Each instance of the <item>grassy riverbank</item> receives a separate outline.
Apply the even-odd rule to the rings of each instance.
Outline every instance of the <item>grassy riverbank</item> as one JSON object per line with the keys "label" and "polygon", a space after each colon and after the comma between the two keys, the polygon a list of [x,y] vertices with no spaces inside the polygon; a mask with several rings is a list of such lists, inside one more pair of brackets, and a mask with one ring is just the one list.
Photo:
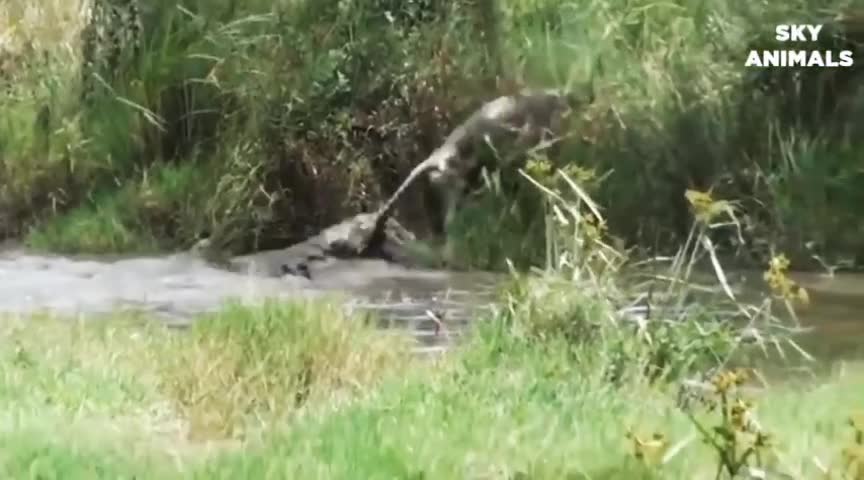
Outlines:
{"label": "grassy riverbank", "polygon": [[[230,305],[222,312],[203,317],[187,332],[172,331],[132,316],[82,322],[45,318],[0,321],[0,405],[0,437],[7,446],[0,455],[0,473],[9,478],[549,478],[702,478],[722,467],[741,472],[741,463],[806,479],[827,467],[840,474],[845,454],[862,461],[849,420],[859,409],[864,380],[859,374],[836,375],[801,384],[794,382],[769,387],[731,367],[752,362],[753,342],[795,352],[776,302],[806,301],[806,295],[785,277],[787,264],[778,258],[765,275],[775,295],[754,306],[738,302],[721,288],[716,295],[697,288],[688,275],[696,258],[713,255],[710,226],[729,214],[725,203],[690,195],[696,220],[688,241],[662,279],[656,279],[652,315],[643,322],[620,313],[618,306],[640,288],[628,281],[626,256],[609,246],[586,197],[577,202],[562,189],[552,194],[559,216],[550,225],[550,265],[544,272],[514,276],[490,316],[479,319],[467,341],[437,361],[412,357],[406,337],[382,335],[368,319],[346,316],[337,303]],[[687,380],[706,377],[695,387]],[[722,268],[716,266],[722,288]]]}
{"label": "grassy riverbank", "polygon": [[[143,9],[143,42],[137,56],[127,47],[112,69],[98,69],[106,44],[84,55],[79,34],[86,24],[73,1],[12,1],[0,8],[0,106],[5,114],[0,130],[0,235],[25,238],[33,247],[70,252],[152,251],[188,246],[202,234],[215,235],[228,249],[243,250],[286,245],[363,208],[373,208],[445,134],[493,91],[507,92],[515,86],[591,85],[597,99],[562,160],[598,177],[612,171],[596,188],[613,231],[631,244],[648,248],[679,243],[687,228],[686,188],[708,189],[741,202],[749,251],[764,254],[772,244],[790,253],[800,266],[816,253],[830,263],[863,254],[859,150],[855,119],[860,115],[857,70],[810,70],[796,87],[788,69],[754,78],[743,66],[750,44],[770,34],[775,22],[820,22],[839,12],[844,2],[793,1],[755,6],[738,2],[689,0],[672,3],[607,0],[578,4],[563,0],[434,3],[425,1],[364,3],[184,1],[181,9],[159,2]],[[461,259],[480,267],[500,266],[505,255],[524,265],[542,258],[545,245],[533,195],[503,196],[491,195],[464,212],[453,236]],[[406,224],[422,232],[431,219],[419,186],[400,208]],[[86,102],[82,100],[82,78],[94,88]],[[83,60],[93,60],[98,67],[81,72]],[[846,29],[854,41],[855,20]]]}
{"label": "grassy riverbank", "polygon": [[[130,322],[79,323],[46,319],[15,324],[4,318],[2,337],[2,402],[0,471],[7,478],[479,478],[713,478],[718,453],[703,442],[693,420],[675,405],[678,383],[671,378],[650,383],[634,368],[625,368],[610,382],[613,338],[575,349],[572,343],[548,330],[542,342],[502,316],[482,327],[470,343],[437,364],[410,360],[398,338],[382,340],[356,319],[333,316],[330,307],[313,304],[259,307],[234,307],[219,316],[203,320],[190,336]],[[854,432],[846,421],[861,408],[864,378],[852,372],[805,384],[776,385],[764,391],[757,381],[743,396],[755,402],[754,414],[775,445],[761,452],[768,465],[801,479],[817,476],[820,464],[840,469],[843,449],[853,446]],[[666,448],[643,448],[648,464],[638,460],[630,430],[645,441],[655,434],[664,434]],[[693,418],[709,427],[722,423],[719,413],[696,405]],[[663,466],[649,465],[654,456],[670,456]]]}

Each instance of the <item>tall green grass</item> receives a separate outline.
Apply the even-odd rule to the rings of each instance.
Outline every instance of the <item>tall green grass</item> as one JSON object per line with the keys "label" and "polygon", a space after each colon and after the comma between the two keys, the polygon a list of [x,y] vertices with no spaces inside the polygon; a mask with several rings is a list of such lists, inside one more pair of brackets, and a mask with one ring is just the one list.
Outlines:
{"label": "tall green grass", "polygon": [[[76,40],[85,23],[69,3],[5,2],[2,12],[8,39],[0,48],[6,81],[0,104],[7,113],[0,128],[3,186],[0,192],[5,236],[27,236],[35,246],[69,251],[136,250],[187,246],[202,235],[212,235],[232,251],[265,248],[297,241],[348,214],[375,206],[468,112],[498,92],[505,93],[519,85],[591,87],[598,101],[586,111],[559,163],[580,165],[604,178],[597,192],[617,233],[627,242],[657,248],[687,235],[686,187],[715,190],[744,203],[750,244],[781,247],[803,260],[815,253],[836,260],[861,254],[860,190],[861,172],[853,160],[859,147],[853,125],[860,105],[856,70],[808,72],[796,87],[792,71],[748,72],[743,65],[749,47],[777,47],[766,39],[777,22],[825,21],[846,8],[845,2],[803,0],[765,5],[687,0],[670,3],[606,0],[577,3],[565,0],[462,2],[241,2],[157,2],[144,9],[144,45],[138,58],[127,56],[115,72],[95,71],[104,83],[87,103],[81,103],[81,43]],[[539,200],[504,187],[466,209],[453,235],[456,252],[475,266],[502,266],[507,256],[524,265],[542,260],[545,240],[533,214]],[[408,226],[423,231],[432,220],[421,186],[399,207]],[[775,80],[765,94],[758,85]],[[803,108],[824,99],[821,109]]]}
{"label": "tall green grass", "polygon": [[[632,371],[616,385],[610,382],[599,356],[582,362],[566,339],[553,335],[541,341],[502,334],[501,323],[493,322],[477,331],[468,345],[440,363],[415,363],[410,369],[376,370],[380,363],[342,362],[315,355],[322,366],[339,364],[344,378],[355,377],[352,364],[376,378],[356,396],[328,395],[333,384],[319,383],[321,396],[308,402],[301,414],[250,419],[264,428],[240,441],[211,441],[222,436],[215,430],[196,430],[207,435],[188,437],[185,411],[176,407],[174,391],[160,387],[164,379],[180,381],[243,407],[248,399],[259,400],[253,412],[267,412],[266,398],[278,406],[293,404],[293,389],[281,390],[297,367],[262,369],[259,377],[255,365],[274,367],[282,360],[279,350],[312,351],[282,335],[292,326],[264,341],[252,331],[272,331],[273,325],[253,310],[234,309],[221,320],[184,339],[157,328],[142,328],[133,323],[83,324],[49,321],[22,324],[2,337],[9,356],[2,368],[4,412],[0,432],[6,446],[0,456],[0,471],[10,478],[236,478],[240,477],[367,478],[462,478],[480,476],[547,478],[695,478],[714,474],[716,459],[684,412],[676,406],[674,392],[667,383],[651,385]],[[777,384],[763,390],[758,384],[750,391],[760,423],[777,438],[775,469],[798,478],[820,475],[820,464],[840,471],[843,449],[854,437],[845,420],[859,407],[863,381],[852,369],[806,384]],[[660,432],[669,441],[668,459],[663,465],[648,465],[636,458],[627,432],[646,438]],[[348,347],[358,358],[377,348],[360,341]],[[201,354],[214,362],[207,369],[202,362],[182,363]],[[715,416],[700,409],[696,412],[700,421],[711,421]],[[241,347],[254,362],[239,364]],[[213,342],[225,346],[224,352],[204,347]],[[272,310],[299,313],[297,306]],[[236,383],[221,384],[237,371]],[[315,320],[303,324],[318,331]],[[227,359],[238,369],[224,368]],[[407,358],[396,357],[391,367]]]}
{"label": "tall green grass", "polygon": [[399,335],[382,336],[363,317],[347,316],[339,303],[306,302],[282,303],[274,302],[253,306],[230,304],[218,313],[198,318],[189,331],[176,332],[139,315],[117,313],[106,318],[65,319],[45,315],[34,318],[5,318],[0,339],[5,348],[0,403],[4,404],[3,429],[9,434],[26,433],[27,428],[48,426],[62,418],[74,429],[120,421],[123,435],[147,435],[141,428],[159,428],[175,448],[190,440],[197,442],[251,436],[319,402],[337,402],[360,395],[372,385],[412,363],[407,360],[409,343]]}

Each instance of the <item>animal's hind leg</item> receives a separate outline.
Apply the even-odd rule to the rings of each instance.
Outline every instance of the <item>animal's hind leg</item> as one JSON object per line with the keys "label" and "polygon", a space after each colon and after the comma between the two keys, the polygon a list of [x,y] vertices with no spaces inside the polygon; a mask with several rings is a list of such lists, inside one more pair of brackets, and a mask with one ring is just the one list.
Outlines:
{"label": "animal's hind leg", "polygon": [[429,177],[429,181],[441,200],[439,205],[443,206],[443,233],[446,235],[450,233],[454,218],[467,186],[467,181],[455,172],[451,171],[433,172]]}
{"label": "animal's hind leg", "polygon": [[442,258],[445,264],[450,264],[456,257],[454,250],[453,236],[454,232],[454,225],[459,212],[459,208],[464,200],[464,185],[449,185],[443,193],[445,197],[444,202],[445,206],[444,225],[444,233],[441,240],[441,252]]}
{"label": "animal's hind leg", "polygon": [[458,184],[446,186],[444,192],[444,205],[445,209],[444,222],[444,234],[448,235],[452,233],[452,229],[458,213],[459,208],[465,195],[465,189],[466,185],[461,180]]}
{"label": "animal's hind leg", "polygon": [[423,182],[423,199],[431,234],[439,239],[445,235],[446,231],[446,202],[442,190],[435,185],[425,176]]}

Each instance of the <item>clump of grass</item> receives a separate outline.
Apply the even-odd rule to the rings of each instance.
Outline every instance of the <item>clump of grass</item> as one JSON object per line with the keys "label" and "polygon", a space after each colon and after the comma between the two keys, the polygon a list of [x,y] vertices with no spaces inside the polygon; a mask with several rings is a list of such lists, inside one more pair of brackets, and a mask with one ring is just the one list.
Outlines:
{"label": "clump of grass", "polygon": [[[811,426],[814,430],[802,431],[803,426],[826,412],[820,409],[789,424],[790,419],[783,419],[787,412],[776,412],[777,403],[789,399],[789,393],[797,387],[793,385],[775,386],[768,389],[751,388],[749,395],[743,392],[752,378],[751,371],[744,369],[719,371],[710,381],[700,385],[704,393],[700,405],[704,408],[697,412],[690,410],[683,411],[696,431],[683,438],[670,438],[658,429],[648,440],[630,432],[626,435],[632,441],[634,458],[650,472],[665,478],[674,473],[674,459],[687,449],[694,456],[695,438],[703,440],[702,452],[714,454],[714,460],[704,457],[704,466],[698,470],[708,473],[708,465],[715,465],[714,478],[770,478],[774,476],[797,478],[819,475],[823,478],[854,479],[858,474],[857,446],[860,442],[855,414],[850,417],[848,424],[852,426],[852,439],[840,429],[843,413],[834,412],[827,441],[815,444],[812,439],[825,436],[822,431],[824,424],[819,420]],[[860,379],[839,388],[836,382],[832,387],[823,387],[822,394],[829,390],[839,398],[849,398],[860,386]],[[837,459],[833,467],[827,467],[820,458],[826,454]],[[843,410],[847,412],[855,407],[852,403],[844,405]],[[773,407],[757,410],[757,403]],[[813,395],[816,391],[810,390],[806,395]]]}
{"label": "clump of grass", "polygon": [[[25,239],[30,247],[41,250],[49,250],[60,253],[152,253],[172,248],[171,238],[184,239],[182,246],[187,246],[192,240],[212,231],[212,227],[219,222],[200,214],[202,210],[210,211],[228,205],[220,195],[204,200],[222,179],[208,170],[208,166],[200,163],[187,163],[179,165],[158,165],[149,169],[140,181],[130,182],[117,190],[107,190],[93,196],[93,203],[80,206],[69,211],[64,215],[45,219],[31,229]],[[234,203],[247,200],[238,195],[233,197]]]}
{"label": "clump of grass", "polygon": [[4,355],[4,402],[8,408],[22,407],[37,410],[44,409],[59,413],[86,416],[96,411],[110,415],[133,409],[156,401],[155,392],[147,385],[147,380],[137,375],[153,356],[148,351],[167,338],[157,329],[137,330],[135,317],[114,316],[110,322],[102,320],[60,319],[52,316],[42,315],[34,318],[4,318],[1,337]]}
{"label": "clump of grass", "polygon": [[347,315],[340,305],[311,300],[295,303],[281,303],[275,300],[260,306],[229,305],[223,312],[204,317],[187,332],[177,332],[139,315],[117,313],[101,319],[68,319],[45,315],[29,318],[4,318],[0,340],[4,354],[0,374],[0,400],[4,413],[0,418],[0,437],[17,446],[0,454],[0,469],[15,477],[22,468],[48,473],[61,471],[63,463],[69,463],[70,473],[92,471],[86,460],[96,454],[104,457],[91,468],[103,468],[100,478],[112,471],[165,472],[176,467],[170,458],[179,456],[195,464],[210,454],[197,446],[202,441],[242,437],[242,433],[272,429],[289,421],[289,413],[310,409],[328,409],[362,396],[373,386],[410,366],[410,342],[401,336],[376,336],[364,319]]}
{"label": "clump of grass", "polygon": [[[777,301],[795,319],[794,303],[808,303],[808,294],[787,277],[788,260],[782,255],[775,256],[764,276],[772,293],[756,305],[739,300],[722,267],[713,234],[718,228],[741,228],[738,205],[718,199],[711,193],[688,190],[685,195],[695,220],[686,241],[665,272],[652,274],[645,317],[628,317],[619,307],[626,303],[633,285],[627,282],[629,259],[606,243],[606,225],[599,207],[577,182],[561,171],[555,172],[564,188],[524,175],[546,195],[549,249],[547,268],[538,275],[518,275],[504,305],[480,334],[484,353],[499,361],[512,353],[513,348],[556,353],[617,392],[642,391],[645,387],[659,395],[695,374],[702,376],[725,366],[743,353],[742,344],[747,338],[762,346],[788,344],[807,357],[790,335],[795,325],[788,326],[776,312]],[[687,402],[676,405],[689,420],[717,456],[716,461],[704,460],[698,471],[715,464],[718,477],[738,478],[745,470],[752,473],[777,468],[777,450],[764,429],[753,418],[752,404],[734,394],[734,388],[745,380],[744,374],[726,371],[714,375],[712,382],[721,424],[711,428],[691,413]],[[645,469],[622,466],[615,473],[664,478],[672,471],[654,468],[670,462],[692,441],[693,435],[670,445],[674,439],[657,429],[649,440],[629,430],[626,436],[632,441],[634,456]],[[691,275],[705,263],[717,277],[716,289],[699,288]]]}
{"label": "clump of grass", "polygon": [[[559,338],[529,343],[502,334],[490,325],[482,326],[469,345],[434,368],[429,366],[382,385],[364,398],[336,410],[318,411],[293,421],[240,452],[229,452],[195,470],[194,478],[280,476],[314,478],[399,477],[454,478],[482,476],[546,478],[713,478],[718,466],[715,450],[699,442],[701,435],[689,416],[677,406],[673,395],[634,376],[614,387],[594,364],[574,361],[571,347]],[[826,379],[815,386],[779,385],[756,393],[761,406],[759,421],[776,439],[777,470],[799,477],[820,472],[810,457],[835,455],[849,438],[843,417],[856,407],[863,385],[858,375]],[[712,427],[720,415],[715,412],[699,412],[698,421]],[[642,446],[643,460],[634,459],[632,432]]]}
{"label": "clump of grass", "polygon": [[731,479],[746,473],[757,474],[766,468],[766,454],[770,453],[773,446],[769,435],[758,422],[754,416],[752,403],[745,400],[735,390],[748,381],[748,375],[745,370],[738,371],[725,371],[718,374],[711,380],[712,392],[716,397],[710,400],[709,409],[719,412],[719,424],[712,427],[707,426],[691,416],[695,425],[705,441],[714,449],[718,456],[717,462],[718,468],[717,479],[724,473]]}
{"label": "clump of grass", "polygon": [[165,362],[163,386],[190,424],[190,434],[197,438],[211,436],[242,436],[247,429],[277,421],[309,403],[332,402],[336,397],[361,394],[388,373],[396,372],[405,365],[409,344],[398,338],[384,338],[362,319],[349,316],[338,304],[299,303],[283,304],[270,302],[255,308],[233,305],[216,314],[200,319],[188,333],[176,340],[173,357]]}
{"label": "clump of grass", "polygon": [[[496,323],[502,334],[544,344],[551,338],[568,342],[577,357],[606,372],[608,379],[628,382],[634,375],[668,381],[706,372],[754,350],[741,347],[749,341],[762,346],[787,344],[807,355],[794,341],[795,323],[790,325],[780,313],[794,312],[789,295],[765,298],[760,305],[743,303],[735,294],[720,263],[718,249],[712,237],[716,229],[739,227],[735,205],[712,197],[711,193],[688,191],[686,197],[692,206],[694,222],[686,242],[668,266],[646,268],[634,265],[626,253],[613,248],[601,208],[582,186],[591,176],[576,181],[562,169],[539,179],[523,172],[525,178],[541,191],[545,197],[548,246],[546,268],[532,274],[514,276],[514,283],[498,311]],[[715,273],[716,285],[702,286],[692,276],[706,264]],[[787,308],[778,312],[776,305],[778,301]],[[641,304],[641,312],[634,312],[632,306]]]}
{"label": "clump of grass", "polygon": [[32,229],[26,239],[27,244],[35,249],[60,253],[77,253],[110,254],[134,252],[138,253],[159,251],[158,240],[152,236],[144,235],[135,228],[129,221],[128,203],[124,202],[122,198],[109,197],[103,199],[99,204],[77,208],[62,216],[54,218]]}
{"label": "clump of grass", "polygon": [[849,423],[853,434],[852,439],[842,451],[843,462],[843,466],[840,472],[842,478],[847,478],[857,480],[864,477],[864,423],[860,411],[850,416]]}
{"label": "clump of grass", "polygon": [[170,453],[185,448],[182,438],[182,420],[159,391],[156,372],[152,369],[164,356],[163,347],[172,335],[163,328],[149,326],[136,316],[118,313],[106,319],[61,318],[45,314],[29,317],[4,316],[0,328],[0,349],[3,353],[0,365],[0,437],[6,447],[0,455],[0,472],[11,478],[29,475],[72,478],[114,477],[166,473],[170,470]]}

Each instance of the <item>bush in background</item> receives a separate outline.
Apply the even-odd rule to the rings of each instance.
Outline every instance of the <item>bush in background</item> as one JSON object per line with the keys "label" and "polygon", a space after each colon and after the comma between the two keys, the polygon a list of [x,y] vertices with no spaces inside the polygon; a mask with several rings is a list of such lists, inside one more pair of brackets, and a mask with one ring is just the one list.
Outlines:
{"label": "bush in background", "polygon": [[[587,111],[559,163],[578,165],[605,179],[596,187],[611,228],[626,241],[654,248],[685,237],[689,225],[685,188],[709,189],[742,200],[750,250],[762,262],[773,244],[800,259],[831,253],[830,262],[862,254],[861,192],[854,118],[860,110],[859,70],[747,71],[743,65],[750,47],[780,48],[769,39],[776,22],[828,22],[825,46],[859,49],[861,22],[842,3],[805,0],[768,5],[684,0],[669,4],[608,0],[576,4],[565,0],[310,2],[182,1],[142,5],[140,31],[137,48],[130,42],[114,56],[110,48],[81,45],[82,32],[95,30],[72,2],[6,2],[2,15],[5,34],[0,52],[5,119],[0,126],[0,203],[2,236],[26,236],[34,246],[66,251],[151,250],[186,246],[202,235],[215,235],[225,247],[237,251],[280,246],[299,240],[353,212],[374,208],[456,123],[495,92],[508,94],[519,86],[590,85],[598,101]],[[546,241],[533,214],[537,197],[492,190],[465,211],[454,235],[461,255],[480,267],[501,266],[507,256],[523,265],[541,262]],[[434,223],[436,198],[421,186],[399,207],[406,224],[421,232]],[[101,0],[125,13],[128,2]]]}

